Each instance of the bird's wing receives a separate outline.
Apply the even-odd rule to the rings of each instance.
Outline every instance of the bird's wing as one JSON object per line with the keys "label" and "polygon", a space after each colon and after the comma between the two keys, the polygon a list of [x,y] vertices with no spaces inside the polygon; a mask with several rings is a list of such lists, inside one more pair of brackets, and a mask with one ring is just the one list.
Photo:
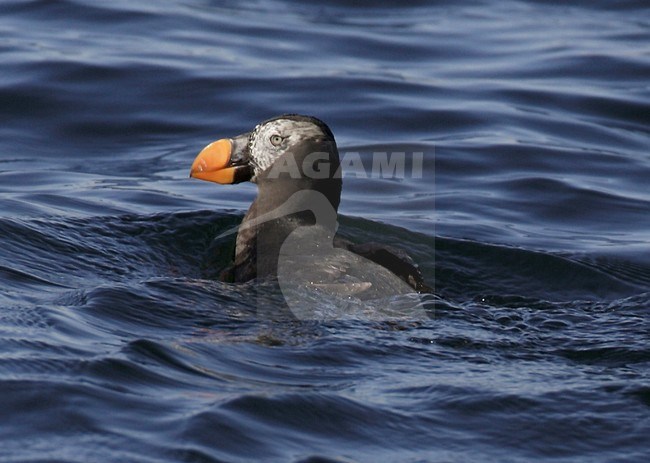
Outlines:
{"label": "bird's wing", "polygon": [[403,250],[399,248],[375,242],[356,244],[337,235],[334,240],[334,247],[345,249],[371,261],[389,270],[400,278],[419,293],[431,293],[434,291],[425,283],[421,272],[417,265],[409,255]]}

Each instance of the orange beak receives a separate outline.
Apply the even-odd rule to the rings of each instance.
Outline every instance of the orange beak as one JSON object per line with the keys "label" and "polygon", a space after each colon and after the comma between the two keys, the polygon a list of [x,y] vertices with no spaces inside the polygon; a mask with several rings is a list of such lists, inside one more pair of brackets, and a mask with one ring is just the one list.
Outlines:
{"label": "orange beak", "polygon": [[231,141],[227,139],[221,139],[206,146],[198,155],[193,162],[190,173],[190,177],[222,184],[231,184],[236,182],[235,174],[240,167],[231,165],[232,145]]}

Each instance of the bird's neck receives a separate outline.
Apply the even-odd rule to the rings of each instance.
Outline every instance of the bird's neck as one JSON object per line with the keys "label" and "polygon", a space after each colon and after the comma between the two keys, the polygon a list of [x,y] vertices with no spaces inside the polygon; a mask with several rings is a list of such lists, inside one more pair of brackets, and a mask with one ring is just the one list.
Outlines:
{"label": "bird's neck", "polygon": [[276,160],[273,166],[255,177],[258,188],[258,195],[246,215],[240,227],[237,239],[235,263],[247,263],[255,262],[256,276],[261,277],[275,274],[277,269],[277,260],[282,246],[288,236],[301,227],[316,227],[323,232],[315,235],[324,237],[333,236],[336,230],[337,209],[339,205],[342,187],[338,150],[334,141],[325,143],[321,140],[310,139],[296,146]]}
{"label": "bird's neck", "polygon": [[243,220],[237,238],[235,262],[256,262],[256,276],[261,277],[275,274],[277,269],[277,260],[282,246],[288,236],[301,227],[321,227],[323,232],[320,236],[333,236],[336,231],[336,220],[341,191],[341,178],[304,182],[292,179],[288,180],[278,179],[271,181],[258,182],[259,190],[258,195]]}

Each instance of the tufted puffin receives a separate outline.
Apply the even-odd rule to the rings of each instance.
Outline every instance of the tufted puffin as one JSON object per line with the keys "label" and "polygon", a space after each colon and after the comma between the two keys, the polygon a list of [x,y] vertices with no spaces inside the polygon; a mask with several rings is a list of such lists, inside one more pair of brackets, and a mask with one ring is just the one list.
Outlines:
{"label": "tufted puffin", "polygon": [[333,134],[327,125],[315,117],[293,114],[286,114],[269,119],[259,124],[250,132],[211,143],[198,154],[191,167],[190,177],[222,184],[231,184],[250,181],[258,185],[258,194],[245,216],[237,233],[234,260],[220,275],[221,281],[244,282],[258,278],[276,278],[281,281],[304,285],[338,295],[371,298],[416,292],[430,292],[417,266],[405,252],[394,247],[373,243],[354,244],[336,235],[338,209],[342,186],[339,154]]}

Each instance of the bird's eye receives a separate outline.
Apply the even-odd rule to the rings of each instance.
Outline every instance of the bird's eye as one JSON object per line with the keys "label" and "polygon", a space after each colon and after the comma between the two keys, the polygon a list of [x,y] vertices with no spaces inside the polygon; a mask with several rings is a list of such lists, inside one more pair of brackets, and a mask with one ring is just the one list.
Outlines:
{"label": "bird's eye", "polygon": [[280,135],[272,135],[270,138],[271,145],[278,146],[282,143],[283,139]]}

